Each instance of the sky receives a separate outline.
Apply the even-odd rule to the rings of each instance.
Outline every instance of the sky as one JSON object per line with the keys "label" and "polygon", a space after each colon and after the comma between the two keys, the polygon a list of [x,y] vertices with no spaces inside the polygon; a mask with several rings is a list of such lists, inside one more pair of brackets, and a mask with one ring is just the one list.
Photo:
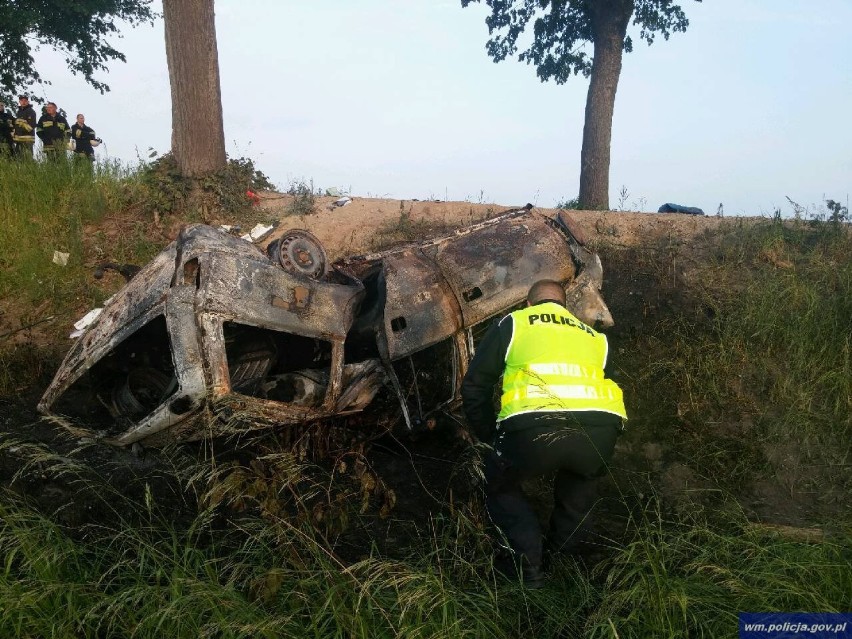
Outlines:
{"label": "sky", "polygon": [[[281,189],[302,181],[320,188],[334,187],[357,196],[462,200],[512,205],[551,206],[577,196],[587,79],[573,76],[565,85],[540,82],[533,67],[511,59],[496,65],[485,53],[487,6],[461,7],[458,0],[216,0],[216,22],[226,145],[230,157],[249,157]],[[690,21],[688,30],[648,46],[634,38],[634,51],[624,56],[613,121],[609,205],[615,209],[654,211],[666,201],[701,208],[714,215],[721,203],[725,215],[793,214],[788,198],[817,213],[826,197],[847,204],[852,190],[852,0],[680,0]],[[98,76],[113,89],[103,96],[67,71],[62,56],[43,47],[36,55],[37,68],[53,84],[35,88],[33,95],[54,101],[72,117],[81,111],[105,143],[96,153],[132,164],[169,149],[171,132],[170,94],[162,22],[125,30],[113,44],[128,57]]]}

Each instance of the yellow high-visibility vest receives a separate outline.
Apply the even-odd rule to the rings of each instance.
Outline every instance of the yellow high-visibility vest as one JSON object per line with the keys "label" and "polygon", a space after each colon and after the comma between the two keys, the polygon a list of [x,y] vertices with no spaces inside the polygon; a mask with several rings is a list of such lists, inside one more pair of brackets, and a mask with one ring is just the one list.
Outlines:
{"label": "yellow high-visibility vest", "polygon": [[587,326],[558,303],[548,302],[513,312],[513,334],[506,356],[499,421],[515,415],[532,412],[579,411],[603,411],[627,418],[621,389],[611,380],[605,378],[603,369],[606,363],[608,348],[606,336]]}

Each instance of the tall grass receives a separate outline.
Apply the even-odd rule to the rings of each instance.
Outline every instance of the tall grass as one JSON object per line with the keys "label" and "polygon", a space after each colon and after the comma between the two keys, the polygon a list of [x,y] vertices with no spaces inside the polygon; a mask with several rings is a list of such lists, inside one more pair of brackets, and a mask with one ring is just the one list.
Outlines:
{"label": "tall grass", "polygon": [[[118,208],[122,198],[122,181],[128,177],[130,171],[114,163],[90,165],[86,163],[61,161],[51,162],[16,161],[0,157],[0,226],[4,230],[0,237],[0,253],[3,267],[0,271],[0,296],[14,295],[35,304],[45,299],[63,299],[80,292],[85,264],[84,242],[86,226],[100,221],[108,211]],[[53,263],[54,250],[69,254],[68,264],[64,267]]]}
{"label": "tall grass", "polygon": [[852,449],[852,252],[852,235],[848,226],[823,222],[766,220],[758,223],[732,222],[690,249],[697,260],[686,267],[686,278],[673,281],[671,265],[677,257],[682,265],[690,256],[677,255],[678,247],[650,256],[638,252],[632,255],[654,278],[663,299],[681,299],[675,312],[663,313],[644,332],[622,348],[629,352],[623,363],[630,395],[638,408],[631,429],[646,430],[701,477],[741,496],[747,493],[753,481],[766,477],[785,489],[809,510],[842,515],[841,504],[852,487],[848,466]]}
{"label": "tall grass", "polygon": [[734,503],[727,507],[668,518],[653,506],[641,514],[633,530],[635,537],[595,570],[603,580],[599,603],[590,616],[586,628],[588,637],[736,637],[738,613],[750,611],[804,611],[843,612],[852,605],[852,558],[849,551],[852,535],[848,529],[833,539],[815,543],[792,541],[751,526]]}
{"label": "tall grass", "polygon": [[[557,563],[543,591],[528,591],[493,574],[489,536],[461,509],[435,514],[426,530],[412,529],[407,551],[400,555],[382,553],[367,540],[358,557],[340,554],[332,536],[322,535],[309,519],[251,509],[238,512],[219,504],[184,522],[156,500],[157,488],[132,486],[121,491],[70,459],[7,441],[2,451],[30,455],[43,474],[74,481],[91,496],[95,523],[69,529],[6,492],[0,498],[0,636],[37,637],[508,637],[722,637],[735,635],[737,612],[752,610],[842,611],[851,605],[850,530],[816,544],[787,541],[750,527],[736,506],[710,512],[695,511],[687,517],[666,516],[654,500],[633,518],[626,542],[613,544],[609,557],[590,571],[570,558]],[[183,461],[174,465],[186,495],[198,490],[202,505],[226,477],[210,464],[193,465]],[[285,495],[328,491],[327,479],[291,458]]]}
{"label": "tall grass", "polygon": [[[528,593],[518,585],[497,580],[491,569],[490,545],[480,529],[457,508],[452,515],[437,515],[426,530],[412,530],[411,550],[400,556],[383,555],[367,540],[359,555],[346,559],[311,520],[266,509],[239,511],[221,505],[204,509],[185,524],[157,504],[154,489],[117,491],[114,487],[70,462],[65,467],[53,456],[30,446],[26,451],[47,474],[78,475],[77,486],[93,496],[97,522],[69,530],[5,492],[0,503],[0,636],[85,637],[479,637],[554,636],[579,631],[592,590],[579,575],[543,593]],[[282,497],[326,492],[316,472],[291,459]],[[202,487],[201,504],[219,489],[217,482],[228,480],[212,464],[179,471],[193,483],[182,486],[186,494]],[[309,513],[314,509],[297,496],[295,507]],[[20,442],[2,446],[21,454]],[[360,503],[350,503],[354,520]]]}

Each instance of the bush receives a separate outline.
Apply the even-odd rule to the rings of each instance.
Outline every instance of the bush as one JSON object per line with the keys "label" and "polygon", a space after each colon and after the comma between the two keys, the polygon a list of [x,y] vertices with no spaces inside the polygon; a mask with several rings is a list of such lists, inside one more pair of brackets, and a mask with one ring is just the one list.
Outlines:
{"label": "bush", "polygon": [[263,173],[255,168],[253,161],[245,158],[229,159],[225,168],[217,173],[197,179],[182,177],[172,154],[168,153],[140,169],[140,182],[143,188],[140,199],[145,209],[158,214],[184,213],[192,209],[199,209],[205,218],[208,211],[215,210],[234,215],[247,211],[252,203],[246,192],[272,189],[273,185]]}

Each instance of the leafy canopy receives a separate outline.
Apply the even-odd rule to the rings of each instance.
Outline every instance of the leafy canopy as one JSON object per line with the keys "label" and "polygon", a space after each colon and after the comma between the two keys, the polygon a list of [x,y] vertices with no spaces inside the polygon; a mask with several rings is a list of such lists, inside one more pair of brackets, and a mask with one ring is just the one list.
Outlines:
{"label": "leafy canopy", "polygon": [[38,83],[48,84],[35,69],[32,52],[42,45],[48,46],[64,53],[69,70],[73,73],[83,75],[87,82],[102,93],[109,90],[109,86],[93,77],[97,71],[107,71],[107,64],[114,60],[125,61],[125,56],[106,41],[107,37],[118,32],[117,22],[123,21],[135,26],[144,22],[152,22],[156,16],[150,7],[152,0],[0,0],[0,94],[12,95]]}
{"label": "leafy canopy", "polygon": [[[594,42],[594,20],[610,12],[632,11],[634,25],[639,27],[639,38],[652,45],[657,33],[668,39],[672,32],[685,31],[689,23],[682,9],[671,0],[484,0],[492,12],[486,19],[490,37],[486,45],[487,54],[497,63],[518,52],[518,39],[533,19],[533,42],[517,56],[522,61],[537,66],[537,74],[542,81],[553,79],[559,84],[565,83],[571,75],[581,74],[587,77],[591,74],[593,57],[582,46],[587,42]],[[631,35],[624,38],[623,51],[632,52],[633,44]],[[463,7],[481,0],[461,0]]]}

